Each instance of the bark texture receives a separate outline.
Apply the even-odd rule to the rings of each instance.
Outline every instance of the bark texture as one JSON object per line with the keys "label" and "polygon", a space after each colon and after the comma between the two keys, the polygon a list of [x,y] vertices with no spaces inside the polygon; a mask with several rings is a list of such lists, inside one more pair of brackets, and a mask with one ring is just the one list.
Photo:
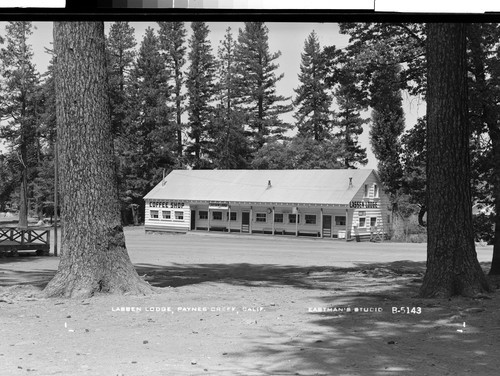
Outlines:
{"label": "bark texture", "polygon": [[120,209],[116,189],[113,160],[113,151],[104,44],[104,26],[102,22],[54,22],[54,44],[56,56],[56,107],[62,220],[65,226],[62,242],[62,255],[57,273],[47,286],[45,292],[47,296],[88,297],[96,293],[149,293],[152,287],[140,278],[134,268],[127,253],[123,231],[120,221]]}
{"label": "bark texture", "polygon": [[427,96],[427,156],[428,211],[427,222],[428,234],[427,269],[420,292],[422,297],[446,297],[456,295],[472,296],[482,292],[491,290],[477,259],[472,226],[472,213],[470,180],[469,135],[467,112],[466,32],[464,24],[427,24],[428,91]]}

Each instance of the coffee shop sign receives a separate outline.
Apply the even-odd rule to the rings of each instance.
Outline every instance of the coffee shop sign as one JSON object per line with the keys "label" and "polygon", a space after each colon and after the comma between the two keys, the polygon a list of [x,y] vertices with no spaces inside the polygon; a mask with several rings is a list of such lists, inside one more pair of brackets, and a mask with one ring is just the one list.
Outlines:
{"label": "coffee shop sign", "polygon": [[358,208],[373,209],[377,209],[378,207],[378,202],[374,202],[356,201],[351,201],[349,205],[350,208]]}

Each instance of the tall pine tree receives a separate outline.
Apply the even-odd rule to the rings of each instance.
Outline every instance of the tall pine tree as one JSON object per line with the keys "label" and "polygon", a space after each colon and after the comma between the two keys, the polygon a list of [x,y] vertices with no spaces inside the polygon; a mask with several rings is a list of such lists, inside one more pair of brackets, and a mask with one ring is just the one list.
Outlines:
{"label": "tall pine tree", "polygon": [[378,172],[387,192],[395,195],[401,187],[403,175],[402,167],[400,157],[402,151],[400,138],[404,130],[404,114],[402,106],[402,97],[400,88],[399,67],[397,64],[386,64],[373,74],[371,89],[372,125],[370,132],[370,139],[373,151],[378,161]]}
{"label": "tall pine tree", "polygon": [[302,57],[299,76],[300,86],[294,90],[297,96],[294,101],[294,105],[298,107],[294,116],[297,121],[296,125],[301,136],[310,137],[317,141],[321,141],[331,136],[330,133],[331,124],[330,117],[330,106],[332,102],[332,98],[327,91],[328,87],[325,81],[326,69],[325,62],[325,58],[323,54],[315,30],[308,37],[304,45],[304,51],[301,56]]}
{"label": "tall pine tree", "polygon": [[126,137],[127,146],[124,152],[121,169],[127,177],[127,183],[126,192],[132,205],[138,205],[142,208],[144,204],[142,198],[162,178],[164,170],[171,169],[177,162],[175,135],[175,128],[172,124],[172,111],[167,105],[170,93],[169,78],[168,73],[165,69],[164,60],[160,53],[159,39],[152,28],[148,28],[142,41],[134,67],[131,72],[131,118]]}
{"label": "tall pine tree", "polygon": [[110,97],[112,120],[112,127],[113,135],[118,136],[122,133],[128,113],[129,103],[127,103],[127,87],[130,71],[134,62],[136,41],[134,35],[134,28],[130,26],[128,22],[116,22],[111,25],[108,37],[106,43],[108,78],[110,89]]}
{"label": "tall pine tree", "polygon": [[193,22],[191,27],[193,32],[192,36],[189,42],[190,49],[189,58],[190,65],[188,74],[187,87],[189,103],[188,111],[191,143],[187,146],[186,151],[190,163],[194,169],[208,168],[212,168],[212,162],[209,157],[210,152],[213,148],[214,139],[212,130],[213,104],[214,96],[215,63],[210,42],[208,38],[209,32],[208,26],[203,22]]}
{"label": "tall pine tree", "polygon": [[284,74],[277,76],[275,71],[280,67],[276,62],[281,52],[271,53],[268,44],[268,29],[263,22],[246,22],[244,28],[239,30],[238,40],[235,53],[237,64],[236,76],[237,80],[237,105],[245,111],[248,131],[253,150],[257,150],[265,144],[270,137],[284,138],[286,131],[290,129],[291,125],[285,123],[280,119],[280,115],[292,110],[291,104],[282,103],[291,100],[276,93],[276,83],[283,78]]}
{"label": "tall pine tree", "polygon": [[173,95],[171,100],[175,103],[175,117],[177,144],[177,153],[179,158],[182,158],[183,152],[183,133],[184,127],[182,123],[182,115],[184,111],[183,103],[184,99],[182,92],[184,82],[182,69],[186,61],[185,57],[186,49],[185,43],[186,33],[184,22],[157,22],[160,27],[159,33],[160,45],[165,57],[166,65],[171,73],[171,81],[173,81]]}
{"label": "tall pine tree", "polygon": [[364,165],[368,162],[367,158],[366,149],[362,147],[359,143],[358,137],[363,133],[363,124],[367,123],[368,119],[363,119],[360,114],[362,107],[356,98],[358,93],[356,88],[353,74],[348,69],[344,69],[343,75],[335,92],[335,98],[339,109],[336,115],[334,123],[339,130],[336,135],[342,148],[342,154],[343,168],[355,168],[359,165]]}
{"label": "tall pine tree", "polygon": [[356,72],[352,67],[352,63],[345,51],[338,49],[334,46],[329,46],[324,49],[323,54],[325,59],[326,71],[325,81],[330,89],[334,92],[334,98],[339,110],[334,114],[333,125],[336,130],[335,136],[342,151],[342,166],[345,168],[356,168],[367,163],[366,149],[360,146],[358,138],[363,132],[363,126],[368,120],[361,118],[361,111],[365,110],[367,106],[367,102],[364,96],[362,89],[357,85],[358,79]]}
{"label": "tall pine tree", "polygon": [[32,33],[32,27],[31,22],[22,21],[10,22],[6,25],[6,46],[0,50],[1,76],[0,99],[2,103],[0,110],[0,119],[6,122],[0,128],[0,137],[5,138],[16,154],[18,162],[20,192],[19,227],[27,227],[28,205],[28,176],[32,167],[36,165],[38,158],[39,144],[37,138],[37,94],[39,82],[39,76],[32,61],[33,55],[31,47],[28,43],[28,38]]}
{"label": "tall pine tree", "polygon": [[224,38],[219,45],[217,57],[216,106],[213,122],[213,134],[215,145],[211,158],[213,162],[213,167],[221,169],[228,169],[237,168],[241,169],[248,168],[250,153],[248,141],[245,135],[244,128],[244,115],[235,104],[237,100],[236,69],[235,53],[236,43],[230,27],[226,31]]}

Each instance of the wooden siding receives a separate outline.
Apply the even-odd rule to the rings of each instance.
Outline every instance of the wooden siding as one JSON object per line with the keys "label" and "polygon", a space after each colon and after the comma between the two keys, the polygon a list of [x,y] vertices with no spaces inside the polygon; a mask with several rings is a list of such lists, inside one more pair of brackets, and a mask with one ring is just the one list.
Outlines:
{"label": "wooden siding", "polygon": [[[189,205],[185,205],[181,208],[165,207],[150,207],[149,205],[150,201],[159,202],[168,202],[165,200],[147,200],[145,210],[145,230],[161,230],[178,232],[179,231],[185,232],[190,230],[191,211]],[[183,220],[175,219],[175,212],[182,212]],[[151,218],[151,211],[158,211],[158,218]],[[170,212],[170,219],[163,219],[163,212]]]}

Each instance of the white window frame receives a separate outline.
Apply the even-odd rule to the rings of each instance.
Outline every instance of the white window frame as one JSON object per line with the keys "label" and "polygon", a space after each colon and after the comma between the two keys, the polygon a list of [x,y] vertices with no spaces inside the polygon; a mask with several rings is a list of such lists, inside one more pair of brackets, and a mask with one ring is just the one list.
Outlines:
{"label": "white window frame", "polygon": [[159,210],[150,210],[150,219],[157,220],[159,220]]}
{"label": "white window frame", "polygon": [[184,212],[182,211],[174,211],[174,217],[176,221],[184,221]]}
{"label": "white window frame", "polygon": [[[315,214],[305,214],[305,224],[308,225],[316,225],[317,223],[317,215]],[[308,217],[315,217],[314,218],[314,222],[310,222],[308,221]],[[309,218],[310,221],[311,218]]]}
{"label": "white window frame", "polygon": [[[162,220],[171,220],[171,211],[169,210],[162,210]],[[168,215],[168,217],[165,216]]]}
{"label": "white window frame", "polygon": [[[222,211],[212,211],[212,220],[217,221],[222,221]],[[215,218],[216,213],[219,214],[220,214],[220,218]]]}
{"label": "white window frame", "polygon": [[[358,227],[361,228],[366,228],[366,217],[362,216],[364,217],[359,217],[358,220]],[[362,219],[364,223],[363,224],[362,226],[361,223]]]}
{"label": "white window frame", "polygon": [[[346,221],[347,219],[345,215],[335,215],[334,222],[335,220],[335,226],[344,226],[346,225]],[[337,218],[343,218],[343,223],[339,223],[338,225],[337,220]]]}
{"label": "white window frame", "polygon": [[256,214],[255,221],[261,223],[267,223],[267,213],[265,212],[257,212]]}

